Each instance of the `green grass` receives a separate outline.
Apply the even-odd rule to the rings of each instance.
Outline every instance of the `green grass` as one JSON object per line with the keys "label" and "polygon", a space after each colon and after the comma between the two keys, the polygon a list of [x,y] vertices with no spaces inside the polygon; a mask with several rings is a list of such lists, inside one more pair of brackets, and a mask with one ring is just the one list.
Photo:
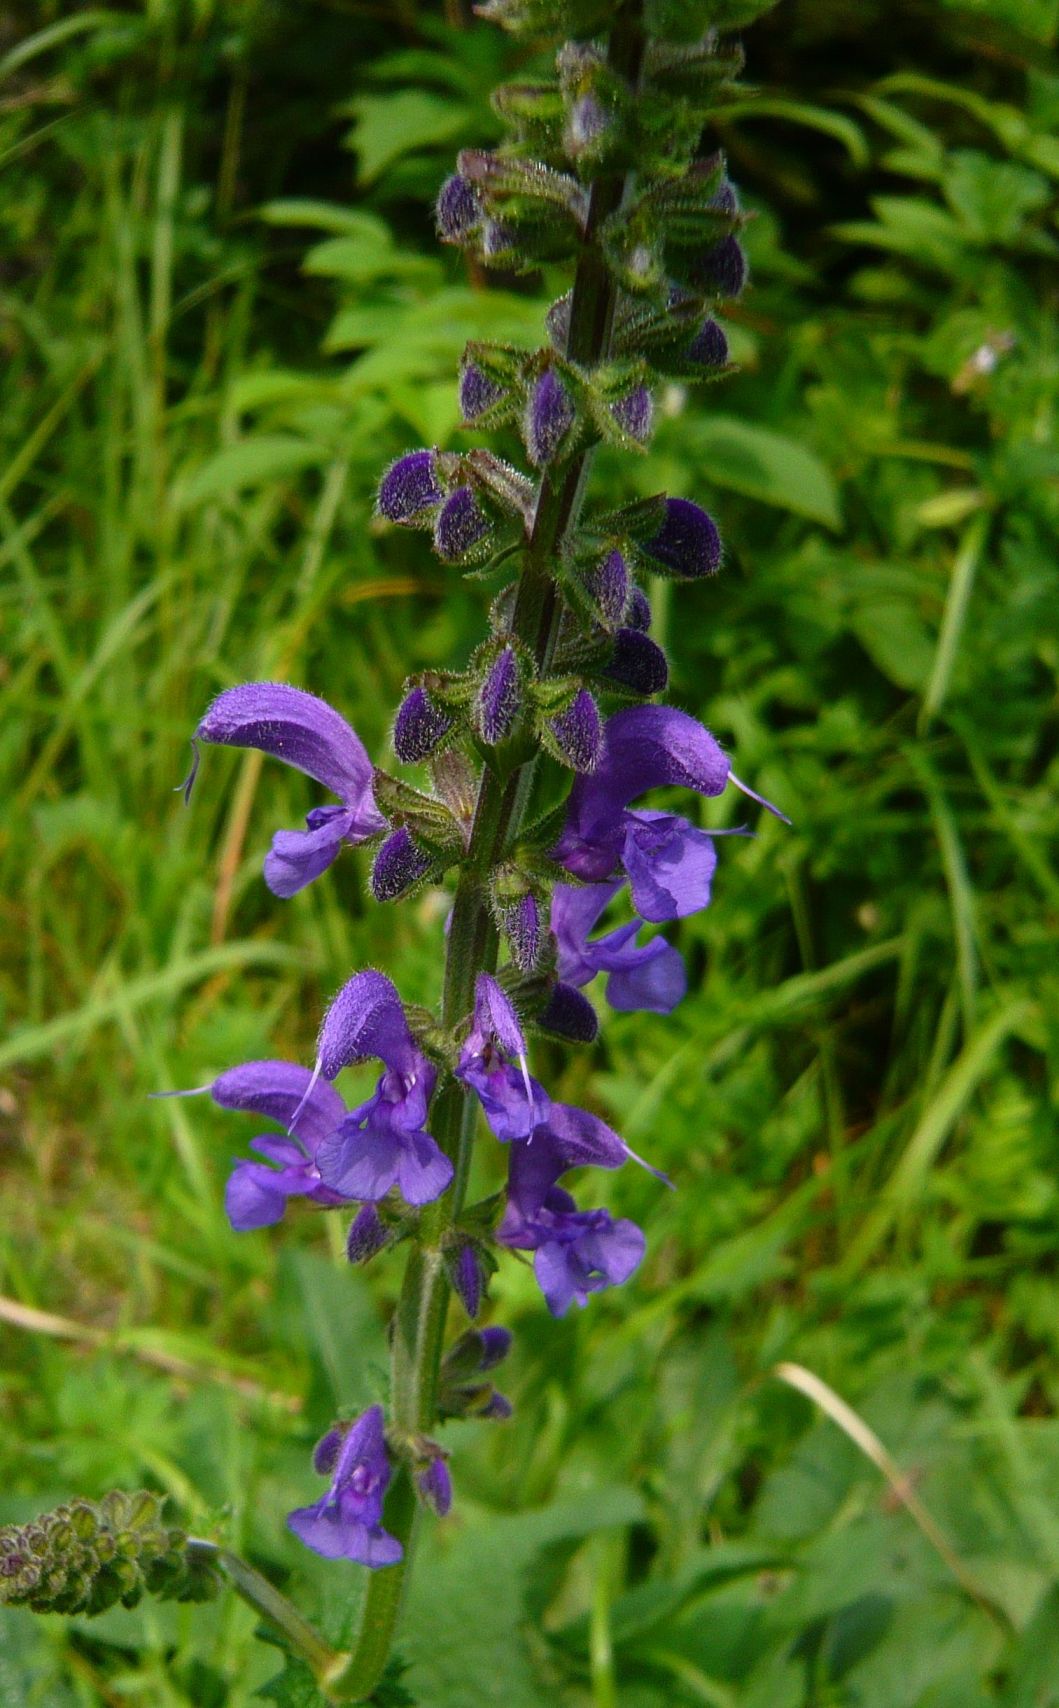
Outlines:
{"label": "green grass", "polygon": [[[677,699],[718,731],[744,775],[796,819],[723,847],[713,907],[678,928],[693,991],[671,1019],[608,1016],[599,1049],[541,1063],[562,1095],[594,1105],[679,1182],[670,1196],[636,1173],[604,1183],[609,1204],[646,1222],[651,1253],[633,1285],[559,1325],[546,1318],[528,1271],[511,1261],[494,1283],[495,1316],[516,1328],[511,1425],[449,1428],[458,1506],[420,1560],[402,1648],[408,1689],[423,1703],[719,1704],[735,1708],[1044,1708],[1059,1702],[1059,1596],[1056,1061],[1056,356],[1054,323],[1057,78],[1048,8],[1014,4],[999,17],[943,11],[913,39],[927,83],[894,82],[868,17],[848,50],[820,44],[812,6],[785,8],[747,34],[750,67],[771,98],[719,126],[751,206],[754,286],[732,328],[740,375],[668,414],[642,467],[598,460],[599,494],[666,489],[708,501],[726,535],[725,574],[660,602]],[[384,911],[367,902],[358,854],[289,905],[272,902],[259,877],[268,836],[310,803],[300,779],[254,757],[208,752],[189,811],[178,797],[190,730],[211,693],[244,677],[283,676],[333,698],[380,758],[404,673],[472,647],[490,590],[443,574],[419,539],[377,529],[373,485],[387,456],[453,434],[455,360],[468,335],[537,339],[544,293],[482,292],[432,246],[428,202],[456,143],[493,134],[482,98],[507,47],[482,26],[448,38],[425,8],[400,13],[409,60],[387,66],[387,21],[306,7],[300,44],[268,13],[215,6],[190,25],[179,9],[77,16],[29,53],[0,42],[0,196],[10,252],[0,264],[1,910],[0,1291],[2,1520],[25,1517],[73,1493],[150,1483],[198,1530],[215,1526],[339,1633],[357,1575],[309,1559],[282,1526],[313,1485],[307,1449],[335,1412],[380,1392],[397,1263],[348,1272],[334,1219],[303,1214],[272,1234],[232,1236],[220,1205],[226,1169],[251,1132],[206,1104],[146,1100],[256,1054],[309,1058],[322,1002],[356,966],[385,965],[413,1001],[435,997],[442,918],[435,899]],[[198,1611],[152,1606],[95,1621],[0,1620],[0,1703],[244,1704],[278,1666],[241,1603]],[[821,1378],[875,1429],[961,1563],[962,1583],[857,1446],[773,1372],[786,1359]],[[427,91],[414,148],[385,159],[389,98]],[[59,1339],[26,1312],[58,1313],[85,1332]],[[967,363],[992,340],[998,363],[976,379]],[[352,115],[365,172],[339,146]],[[481,1183],[498,1180],[498,1158],[482,1145]]]}

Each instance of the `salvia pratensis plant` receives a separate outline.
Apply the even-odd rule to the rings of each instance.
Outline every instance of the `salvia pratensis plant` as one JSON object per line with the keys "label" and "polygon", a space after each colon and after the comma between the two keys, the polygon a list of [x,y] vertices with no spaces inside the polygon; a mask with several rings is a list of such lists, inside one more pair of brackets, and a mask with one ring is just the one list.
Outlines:
{"label": "salvia pratensis plant", "polygon": [[[650,698],[666,690],[668,661],[649,631],[651,577],[706,581],[723,562],[718,525],[696,502],[662,495],[601,512],[587,481],[600,442],[644,454],[661,384],[716,379],[729,363],[720,313],[747,283],[740,205],[721,156],[699,147],[708,116],[741,70],[741,52],[723,33],[766,9],[772,0],[485,0],[477,12],[522,37],[560,39],[552,77],[495,91],[508,139],[496,151],[465,150],[437,198],[438,235],[485,266],[527,271],[566,262],[573,281],[548,312],[542,349],[470,344],[457,379],[464,422],[521,441],[523,469],[485,449],[412,448],[382,474],[376,507],[390,524],[429,531],[440,560],[498,580],[488,634],[463,674],[439,668],[408,680],[392,729],[397,761],[431,768],[429,791],[376,766],[341,713],[297,686],[252,682],[221,693],[198,722],[189,796],[202,744],[257,749],[307,774],[333,799],[312,807],[304,829],[277,829],[263,868],[267,886],[282,899],[321,879],[346,845],[371,849],[371,893],[383,905],[452,876],[454,887],[438,1013],[408,1010],[392,977],[377,969],[355,970],[326,1009],[313,1066],[270,1059],[230,1066],[203,1089],[221,1107],[266,1118],[277,1130],[254,1138],[226,1184],[226,1213],[239,1232],[280,1222],[294,1198],[349,1217],[349,1261],[404,1255],[404,1280],[393,1326],[390,1400],[329,1428],[312,1459],[324,1489],[288,1516],[291,1530],[311,1550],[370,1569],[357,1642],[335,1654],[282,1595],[232,1553],[162,1525],[156,1496],[114,1496],[64,1507],[29,1526],[0,1530],[0,1598],[41,1609],[94,1611],[149,1591],[188,1599],[213,1592],[219,1567],[277,1627],[330,1701],[369,1701],[388,1664],[420,1510],[445,1514],[454,1497],[438,1422],[511,1414],[491,1376],[511,1345],[504,1328],[476,1324],[503,1250],[525,1254],[554,1315],[628,1279],[643,1258],[644,1234],[633,1222],[578,1203],[565,1184],[572,1169],[615,1169],[640,1158],[593,1112],[555,1101],[530,1068],[534,1032],[591,1043],[599,1021],[583,990],[600,976],[611,1008],[669,1013],[686,992],[684,961],[664,937],[640,934],[709,905],[719,835],[642,801],[664,786],[715,798],[730,786],[776,812],[736,777],[719,742],[689,714]],[[465,1203],[478,1118],[507,1152],[507,1189],[480,1204]],[[335,1083],[344,1068],[369,1059],[382,1067],[374,1094],[349,1109]],[[470,1325],[445,1347],[452,1294]],[[596,929],[618,897],[627,901],[625,922]]]}

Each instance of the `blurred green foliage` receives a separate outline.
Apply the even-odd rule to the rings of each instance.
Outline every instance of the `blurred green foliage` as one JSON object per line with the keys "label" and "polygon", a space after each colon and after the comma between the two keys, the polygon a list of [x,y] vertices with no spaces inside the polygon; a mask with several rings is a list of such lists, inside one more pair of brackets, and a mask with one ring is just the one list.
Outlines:
{"label": "blurred green foliage", "polygon": [[[609,1016],[599,1050],[546,1064],[566,1096],[593,1103],[680,1183],[663,1199],[639,1173],[607,1183],[612,1205],[647,1221],[651,1255],[633,1286],[556,1325],[515,1262],[494,1284],[497,1314],[516,1328],[512,1424],[450,1428],[458,1506],[423,1549],[403,1638],[401,1689],[430,1708],[566,1703],[605,1708],[1046,1708],[1059,1703],[1059,1193],[1056,1091],[1057,695],[1059,9],[1054,0],[945,5],[786,0],[745,36],[752,84],[716,125],[748,206],[754,284],[729,328],[741,373],[698,403],[671,391],[651,458],[633,472],[601,455],[597,490],[693,493],[720,516],[728,561],[715,586],[664,590],[658,606],[679,702],[703,717],[797,824],[725,846],[712,910],[679,926],[693,991],[672,1019]],[[0,1522],[119,1485],[167,1491],[194,1529],[215,1525],[342,1636],[357,1572],[315,1561],[284,1534],[283,1513],[309,1496],[308,1446],[335,1412],[380,1393],[394,1265],[348,1273],[335,1220],[306,1215],[272,1235],[231,1236],[220,1205],[225,1168],[245,1136],[210,1107],[144,1099],[255,1054],[308,1058],[321,1003],[354,966],[386,964],[412,1000],[434,996],[442,909],[366,907],[359,857],[283,907],[260,884],[262,848],[308,804],[300,779],[246,756],[210,754],[190,813],[174,797],[193,721],[214,690],[246,677],[286,676],[336,700],[378,755],[405,670],[465,656],[480,633],[486,589],[442,573],[419,539],[376,528],[372,488],[387,456],[454,433],[456,358],[469,335],[537,342],[551,279],[510,290],[469,277],[433,244],[429,203],[457,145],[495,134],[486,94],[516,50],[452,5],[165,0],[83,10],[19,0],[0,23],[0,624],[0,766],[8,808],[0,834],[0,1168],[3,1174]],[[140,1608],[94,1620],[0,1620],[0,1704],[245,1704],[277,1668],[242,1604]],[[779,1360],[806,1367],[853,1407],[900,1467],[890,1484],[844,1430],[773,1373]],[[911,1494],[941,1531],[941,1554],[906,1509]],[[290,1670],[269,1699],[310,1700]]]}

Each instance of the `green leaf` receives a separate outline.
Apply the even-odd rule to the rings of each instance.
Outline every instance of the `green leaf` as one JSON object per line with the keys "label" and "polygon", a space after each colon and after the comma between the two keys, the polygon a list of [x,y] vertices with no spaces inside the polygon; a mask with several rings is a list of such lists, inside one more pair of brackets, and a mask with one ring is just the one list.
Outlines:
{"label": "green leaf", "polygon": [[361,183],[371,183],[394,161],[418,149],[449,143],[468,131],[471,116],[465,105],[423,90],[407,89],[392,94],[363,96],[353,104],[356,121],[350,140],[359,157]]}
{"label": "green leaf", "polygon": [[575,1543],[596,1532],[636,1522],[643,1514],[639,1497],[631,1489],[615,1487],[514,1517],[465,1515],[462,1528],[441,1526],[428,1535],[416,1564],[400,1651],[408,1663],[408,1684],[420,1701],[450,1708],[483,1708],[492,1703],[508,1708],[536,1708],[554,1698],[538,1672],[523,1628],[527,1617],[527,1571],[546,1547],[563,1542]]}
{"label": "green leaf", "polygon": [[[670,429],[684,465],[699,466],[711,482],[838,530],[843,526],[838,491],[831,473],[813,452],[789,437],[735,417],[712,415],[682,420]],[[660,433],[660,446],[665,443]]]}
{"label": "green leaf", "polygon": [[219,452],[199,467],[186,483],[179,495],[180,504],[185,510],[206,502],[232,496],[241,491],[288,479],[309,467],[320,466],[331,454],[327,447],[292,435],[274,434],[248,438]]}

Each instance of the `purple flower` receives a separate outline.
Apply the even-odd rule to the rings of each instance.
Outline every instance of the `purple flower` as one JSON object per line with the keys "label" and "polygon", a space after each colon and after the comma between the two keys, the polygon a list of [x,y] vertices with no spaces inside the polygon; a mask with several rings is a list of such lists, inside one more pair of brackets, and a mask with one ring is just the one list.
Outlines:
{"label": "purple flower", "polygon": [[314,1083],[311,1074],[301,1065],[279,1060],[258,1060],[236,1066],[220,1074],[211,1084],[196,1091],[157,1094],[163,1096],[189,1096],[207,1090],[219,1107],[262,1115],[289,1130],[283,1135],[265,1134],[250,1141],[250,1148],[268,1160],[264,1163],[246,1160],[237,1162],[226,1186],[225,1207],[234,1231],[248,1231],[275,1224],[283,1218],[288,1198],[302,1196],[329,1208],[345,1202],[344,1197],[323,1184],[314,1156],[319,1145],[340,1123],[347,1113],[344,1101],[330,1085]]}
{"label": "purple flower", "polygon": [[329,1007],[321,1029],[314,1077],[332,1081],[341,1069],[369,1056],[379,1058],[386,1067],[371,1098],[348,1114],[319,1146],[316,1160],[324,1183],[347,1198],[375,1203],[396,1185],[407,1204],[417,1206],[433,1201],[450,1185],[453,1167],[424,1127],[437,1072],[413,1040],[398,993],[390,980],[372,969],[355,975],[341,988]]}
{"label": "purple flower", "polygon": [[712,735],[691,716],[671,706],[654,705],[629,708],[612,716],[605,725],[603,758],[592,775],[576,777],[569,799],[566,823],[554,855],[574,875],[591,882],[607,880],[623,870],[630,878],[633,906],[643,919],[654,922],[681,917],[708,904],[715,859],[712,838],[724,832],[703,833],[676,815],[630,810],[629,803],[654,787],[682,786],[708,797],[720,795],[728,781],[781,818],[785,816],[740,782],[731,771],[725,754]]}
{"label": "purple flower", "polygon": [[636,387],[611,407],[611,413],[620,428],[640,445],[646,444],[652,432],[654,410],[652,394],[644,384]]}
{"label": "purple flower", "polygon": [[635,941],[643,923],[638,917],[590,941],[589,935],[603,912],[621,888],[621,881],[577,887],[557,885],[552,896],[551,927],[557,940],[559,979],[572,986],[584,986],[600,973],[607,973],[606,999],[613,1009],[624,1012],[643,1011],[668,1014],[686,994],[686,973],[681,955],[660,936],[639,947]]}
{"label": "purple flower", "polygon": [[630,577],[624,557],[618,549],[610,551],[592,571],[589,580],[590,590],[598,606],[603,621],[611,628],[619,626],[625,616],[630,597]]}
{"label": "purple flower", "polygon": [[666,656],[661,647],[646,634],[632,626],[616,630],[611,658],[601,672],[604,676],[637,694],[647,696],[664,691],[667,686],[669,674]]}
{"label": "purple flower", "polygon": [[378,848],[373,864],[370,883],[373,896],[380,903],[399,899],[432,871],[433,863],[430,857],[417,846],[409,829],[404,825],[392,832]]}
{"label": "purple flower", "polygon": [[472,422],[487,411],[504,396],[504,388],[492,380],[474,361],[467,361],[461,369],[459,384],[459,403],[465,422]]}
{"label": "purple flower", "polygon": [[434,545],[439,556],[447,563],[458,564],[481,556],[492,531],[492,524],[480,507],[473,491],[469,486],[460,486],[453,491],[438,514],[434,531]]}
{"label": "purple flower", "polygon": [[[374,835],[386,825],[374,804],[372,793],[373,766],[361,742],[340,714],[317,696],[287,684],[248,683],[226,691],[214,700],[196,728],[196,739],[212,744],[259,749],[302,771],[340,797],[341,804],[314,808],[307,814],[307,831],[277,831],[263,867],[267,885],[277,897],[290,897],[320,875],[334,862],[344,842],[353,845]],[[186,793],[194,782],[193,770]]]}
{"label": "purple flower", "polygon": [[543,466],[553,459],[575,420],[575,409],[569,393],[555,370],[549,366],[537,380],[528,399],[523,426],[523,433],[528,455],[537,467]]}
{"label": "purple flower", "polygon": [[380,483],[377,500],[377,511],[392,522],[408,526],[423,522],[435,512],[444,499],[444,492],[438,477],[436,451],[428,449],[421,449],[402,456],[389,466]]}
{"label": "purple flower", "polygon": [[417,686],[410,690],[401,704],[396,715],[393,734],[393,743],[396,756],[404,763],[415,763],[428,758],[438,747],[452,727],[453,718],[431,700],[425,689]]}
{"label": "purple flower", "polygon": [[482,739],[489,745],[496,745],[508,735],[521,708],[522,700],[519,662],[514,647],[506,646],[498,653],[480,687],[475,705],[475,720]]}
{"label": "purple flower", "polygon": [[336,1430],[327,1433],[317,1452],[318,1467],[331,1476],[330,1488],[318,1503],[289,1513],[288,1525],[297,1537],[310,1548],[327,1559],[347,1558],[375,1569],[395,1564],[403,1557],[402,1545],[381,1526],[385,1493],[392,1474],[385,1443],[382,1408],[376,1404],[355,1421],[342,1438]]}
{"label": "purple flower", "polygon": [[729,358],[729,350],[727,338],[723,330],[716,320],[708,317],[688,347],[686,354],[688,360],[698,365],[711,368],[725,365]]}
{"label": "purple flower", "polygon": [[472,1024],[461,1051],[455,1075],[476,1092],[494,1136],[504,1142],[528,1136],[547,1115],[552,1103],[544,1090],[529,1074],[526,1042],[517,1013],[497,981],[484,972],[477,977]]}
{"label": "purple flower", "polygon": [[579,772],[591,772],[598,762],[602,750],[603,728],[597,704],[589,690],[582,688],[576,695],[568,708],[550,720],[550,728],[562,756],[573,769]]}
{"label": "purple flower", "polygon": [[645,553],[680,579],[695,579],[716,573],[721,563],[721,541],[715,522],[700,506],[686,499],[670,498],[666,500],[666,514],[660,529],[643,547]]}
{"label": "purple flower", "polygon": [[606,1210],[579,1211],[572,1197],[556,1184],[560,1176],[582,1159],[549,1132],[537,1132],[531,1141],[513,1145],[510,1157],[507,1209],[497,1231],[497,1240],[513,1249],[533,1251],[535,1274],[552,1315],[563,1316],[573,1301],[584,1307],[589,1294],[626,1281],[641,1261],[645,1247],[643,1232],[630,1220],[614,1220]]}

